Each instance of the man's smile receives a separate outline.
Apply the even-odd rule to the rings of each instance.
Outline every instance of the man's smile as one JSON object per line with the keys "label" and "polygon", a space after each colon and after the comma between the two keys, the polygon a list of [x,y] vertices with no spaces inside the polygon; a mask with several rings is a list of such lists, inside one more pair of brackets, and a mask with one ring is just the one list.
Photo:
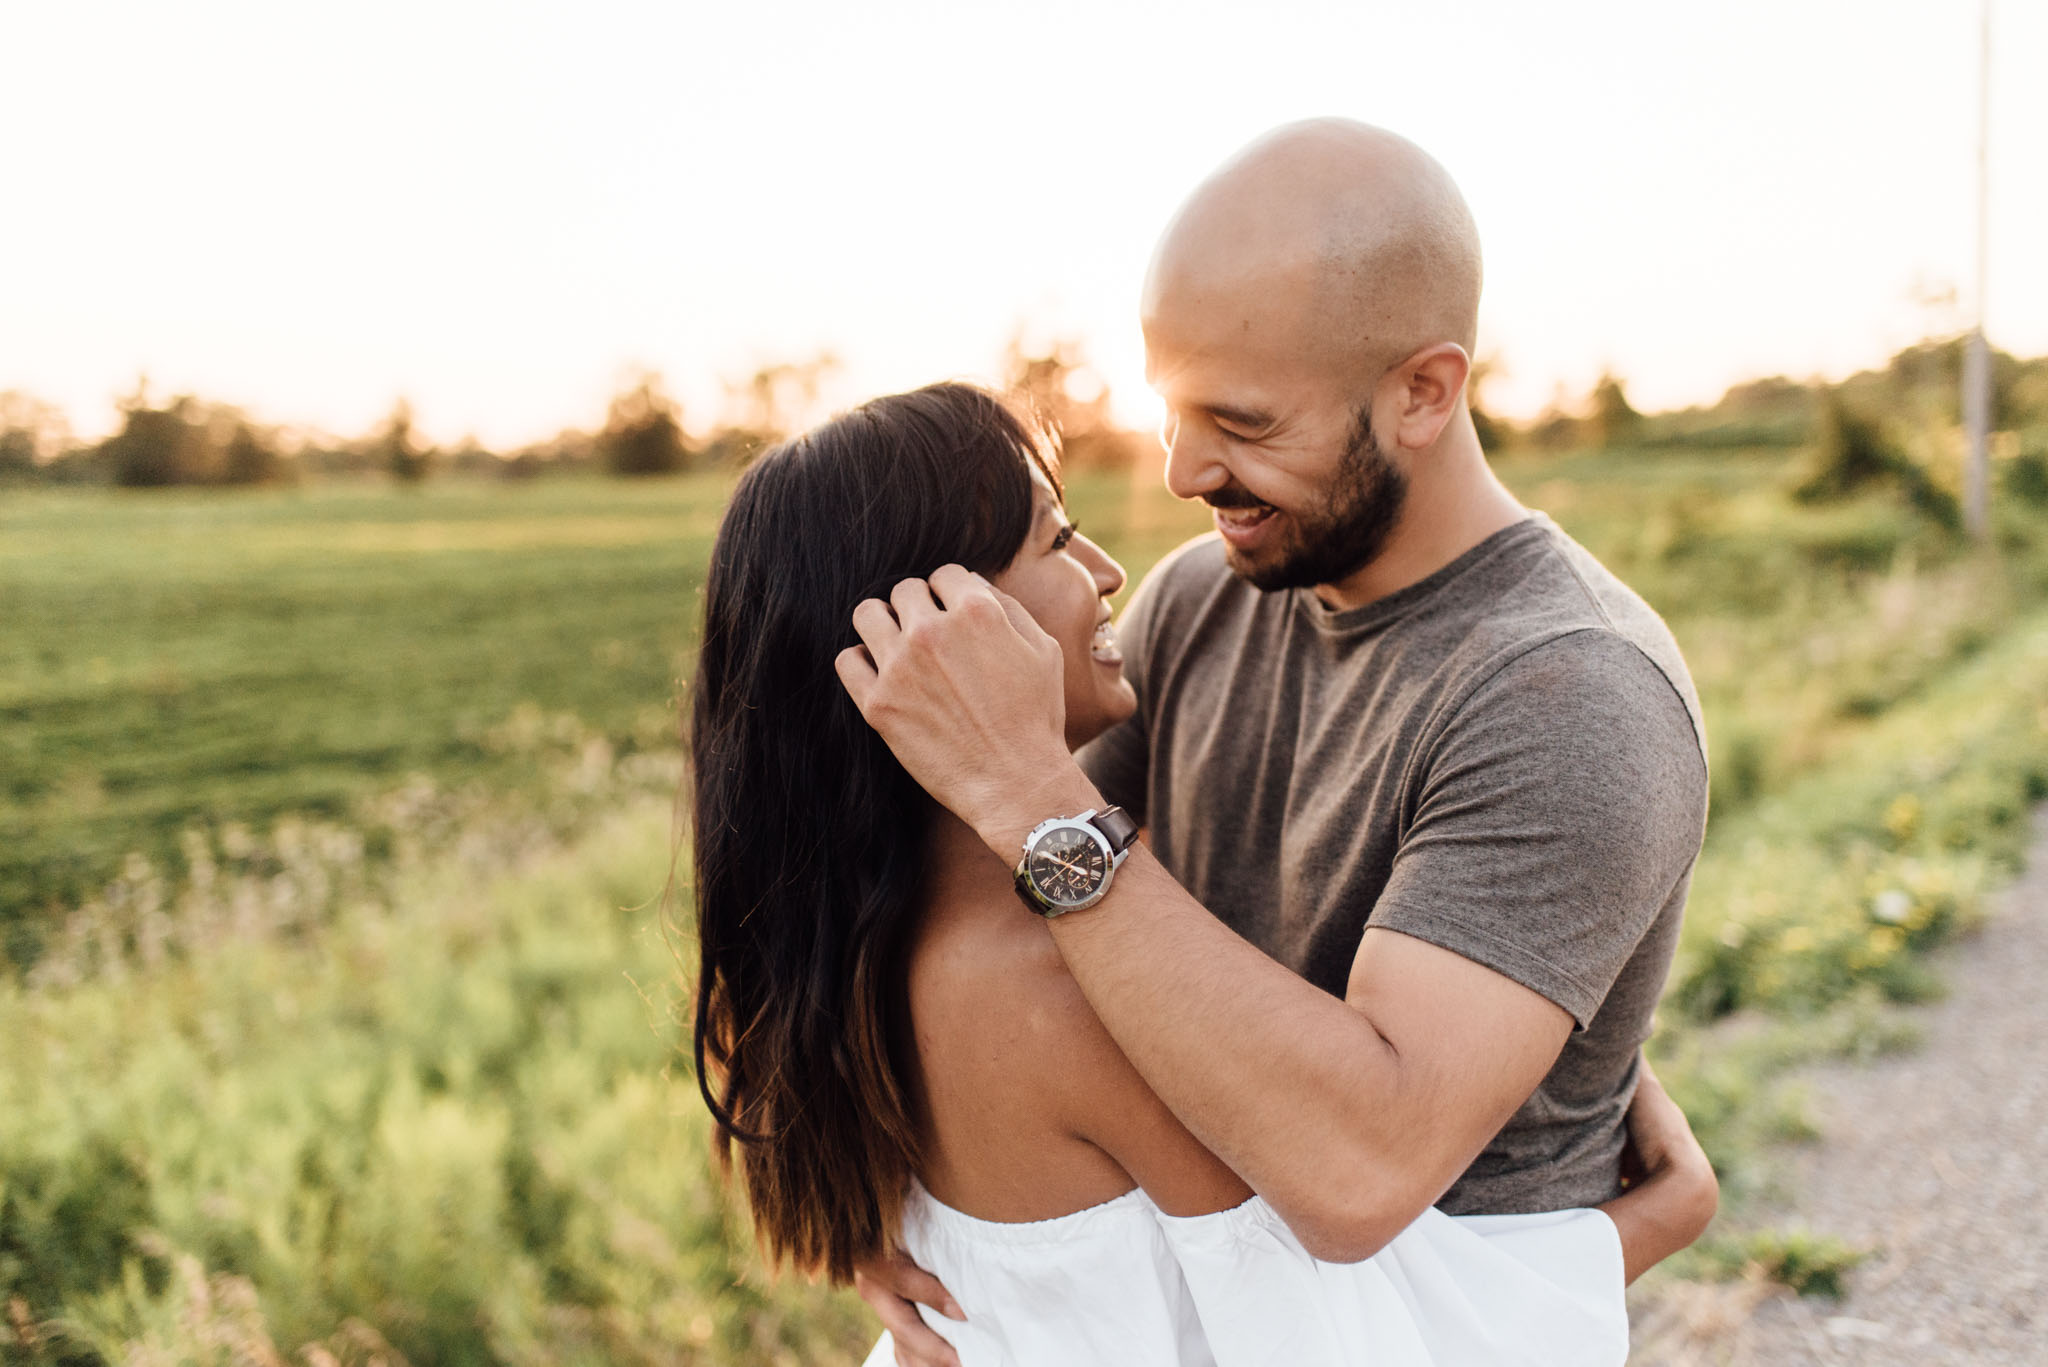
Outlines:
{"label": "man's smile", "polygon": [[1265,531],[1278,512],[1271,505],[1260,503],[1247,507],[1212,506],[1212,513],[1216,527],[1229,546],[1240,551],[1250,550],[1263,540]]}

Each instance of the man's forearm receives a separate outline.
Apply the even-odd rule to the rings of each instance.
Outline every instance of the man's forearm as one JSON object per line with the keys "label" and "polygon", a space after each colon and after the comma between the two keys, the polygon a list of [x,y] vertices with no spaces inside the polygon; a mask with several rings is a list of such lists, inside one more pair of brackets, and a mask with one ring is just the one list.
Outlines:
{"label": "man's forearm", "polygon": [[1399,1118],[1408,1113],[1398,1055],[1364,1015],[1273,961],[1202,909],[1147,852],[1134,852],[1102,907],[1053,920],[1053,937],[1081,989],[1136,1069],[1197,1137],[1265,1197],[1318,1256],[1344,1260],[1367,1257],[1427,1207],[1473,1155],[1441,1156],[1391,1142],[1392,1135],[1423,1128]]}
{"label": "man's forearm", "polygon": [[[1251,945],[1202,908],[1142,846],[1124,862],[1104,903],[1048,922],[1075,981],[1137,1070],[1198,1138],[1271,1202],[1312,1250],[1324,1256],[1364,1258],[1421,1213],[1474,1155],[1432,1151],[1425,1098],[1410,1096],[1400,1057],[1364,1013],[1307,982]],[[1029,825],[1018,814],[984,833],[993,848],[1018,848]],[[1090,789],[1068,786],[1046,811],[1102,804]]]}

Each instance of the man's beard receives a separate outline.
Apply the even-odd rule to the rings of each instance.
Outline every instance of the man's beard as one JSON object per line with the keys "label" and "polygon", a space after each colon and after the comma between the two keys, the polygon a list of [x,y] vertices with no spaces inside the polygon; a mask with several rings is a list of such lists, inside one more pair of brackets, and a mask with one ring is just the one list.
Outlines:
{"label": "man's beard", "polygon": [[[1273,558],[1250,563],[1225,543],[1226,561],[1236,573],[1262,592],[1341,583],[1380,555],[1406,501],[1407,480],[1378,447],[1371,425],[1370,409],[1362,407],[1356,416],[1349,438],[1321,507],[1312,514],[1287,515],[1291,526]],[[1259,507],[1263,502],[1235,483],[1204,497],[1213,507]]]}

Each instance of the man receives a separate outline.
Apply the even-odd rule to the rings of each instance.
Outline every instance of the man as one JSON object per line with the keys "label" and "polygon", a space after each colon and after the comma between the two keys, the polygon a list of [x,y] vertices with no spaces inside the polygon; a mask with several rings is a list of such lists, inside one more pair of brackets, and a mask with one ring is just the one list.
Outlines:
{"label": "man", "polygon": [[[1628,1105],[1705,823],[1706,775],[1697,701],[1675,643],[1654,613],[1550,522],[1520,506],[1485,464],[1465,401],[1481,280],[1477,232],[1443,168],[1402,138],[1357,124],[1320,120],[1269,134],[1202,184],[1165,233],[1143,289],[1148,378],[1166,400],[1167,485],[1213,506],[1219,537],[1186,546],[1147,579],[1120,629],[1139,713],[1072,760],[1061,741],[1056,646],[974,576],[949,566],[855,612],[864,647],[840,657],[841,679],[914,777],[1012,863],[1039,823],[1119,804],[1152,831],[1108,876],[1099,903],[1048,922],[1073,977],[1130,1061],[1192,1131],[1266,1198],[1318,1257],[1366,1258],[1433,1203],[1452,1213],[1537,1211],[1600,1203],[1618,1193]],[[927,1350],[898,1295],[940,1302],[908,1269],[877,1266],[862,1285],[911,1358]]]}

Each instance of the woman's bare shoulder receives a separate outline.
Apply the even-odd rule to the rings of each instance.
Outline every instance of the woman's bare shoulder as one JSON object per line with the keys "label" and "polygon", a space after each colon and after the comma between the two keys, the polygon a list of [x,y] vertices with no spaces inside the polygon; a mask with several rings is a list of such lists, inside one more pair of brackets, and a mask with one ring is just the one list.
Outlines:
{"label": "woman's bare shoulder", "polygon": [[912,961],[911,994],[919,1053],[929,1083],[957,1096],[999,1097],[1014,1126],[1086,1145],[1102,1153],[1171,1213],[1188,1214],[1229,1207],[1250,1194],[1238,1178],[1194,1139],[1130,1064],[1075,982],[1043,922],[1018,907],[1016,915],[949,918],[922,941]]}

